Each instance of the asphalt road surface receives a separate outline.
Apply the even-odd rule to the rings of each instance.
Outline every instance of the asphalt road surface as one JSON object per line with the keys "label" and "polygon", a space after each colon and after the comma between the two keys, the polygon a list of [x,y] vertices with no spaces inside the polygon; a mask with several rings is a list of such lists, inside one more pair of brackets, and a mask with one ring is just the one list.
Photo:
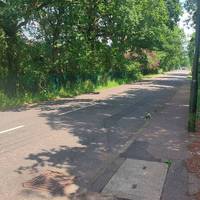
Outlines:
{"label": "asphalt road surface", "polygon": [[[147,121],[144,118],[146,112],[151,113],[152,118],[161,115],[162,111],[171,101],[174,96],[184,86],[189,87],[188,71],[174,71],[164,75],[151,79],[132,84],[124,85],[117,88],[110,89],[103,91],[99,94],[92,94],[82,95],[73,99],[64,99],[48,102],[38,105],[28,106],[0,113],[0,199],[5,200],[18,200],[29,199],[33,200],[48,199],[66,199],[65,194],[71,194],[79,188],[88,188],[101,171],[117,154],[123,150],[125,146],[139,136],[142,129],[150,124],[151,120]],[[50,171],[64,173],[73,183],[64,191],[58,189],[54,190],[52,184],[46,188],[34,190],[27,181],[41,174],[46,174]]]}

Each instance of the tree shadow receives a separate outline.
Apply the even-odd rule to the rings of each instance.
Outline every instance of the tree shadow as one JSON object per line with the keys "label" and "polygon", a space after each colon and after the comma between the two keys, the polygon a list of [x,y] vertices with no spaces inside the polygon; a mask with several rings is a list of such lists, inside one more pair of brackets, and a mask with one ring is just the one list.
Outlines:
{"label": "tree shadow", "polygon": [[[45,109],[41,109],[40,117],[46,118],[48,125],[54,130],[58,130],[58,132],[53,134],[59,134],[59,130],[65,129],[74,137],[78,137],[81,147],[70,147],[67,145],[60,146],[59,148],[44,149],[40,152],[36,154],[30,154],[24,159],[27,160],[32,161],[33,164],[26,166],[19,166],[15,171],[20,174],[29,171],[39,172],[43,167],[52,167],[68,171],[72,176],[76,176],[77,178],[75,182],[81,188],[88,188],[94,179],[106,165],[108,161],[121,150],[123,149],[126,142],[131,140],[133,137],[137,137],[139,133],[138,130],[144,125],[145,121],[144,116],[145,112],[150,112],[153,117],[161,110],[163,105],[167,103],[177,90],[176,88],[181,86],[186,80],[184,75],[183,77],[173,80],[167,79],[157,80],[153,81],[151,85],[140,89],[129,90],[118,96],[113,96],[107,100],[103,100],[93,106],[70,113],[61,115],[66,110],[57,106],[53,113],[49,110],[52,106],[59,105],[63,106],[63,101],[53,103],[45,104]],[[43,112],[47,110],[51,112]]]}

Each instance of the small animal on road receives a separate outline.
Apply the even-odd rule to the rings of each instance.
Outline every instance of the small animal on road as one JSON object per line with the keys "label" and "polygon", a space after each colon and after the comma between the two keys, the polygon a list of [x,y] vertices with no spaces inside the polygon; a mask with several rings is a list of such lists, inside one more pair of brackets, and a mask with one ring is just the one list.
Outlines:
{"label": "small animal on road", "polygon": [[150,113],[148,112],[146,112],[144,118],[145,120],[149,120],[153,118],[152,117]]}

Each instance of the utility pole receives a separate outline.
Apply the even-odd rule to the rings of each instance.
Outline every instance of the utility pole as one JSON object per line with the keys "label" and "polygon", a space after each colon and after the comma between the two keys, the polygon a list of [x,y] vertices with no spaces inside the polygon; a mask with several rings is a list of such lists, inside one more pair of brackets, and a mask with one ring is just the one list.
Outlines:
{"label": "utility pole", "polygon": [[193,64],[192,71],[192,78],[191,89],[190,100],[189,117],[188,130],[191,132],[195,132],[196,130],[196,124],[197,110],[197,106],[198,88],[198,81],[199,65],[200,47],[200,0],[197,0],[197,11],[196,16],[197,14],[196,23],[195,49]]}

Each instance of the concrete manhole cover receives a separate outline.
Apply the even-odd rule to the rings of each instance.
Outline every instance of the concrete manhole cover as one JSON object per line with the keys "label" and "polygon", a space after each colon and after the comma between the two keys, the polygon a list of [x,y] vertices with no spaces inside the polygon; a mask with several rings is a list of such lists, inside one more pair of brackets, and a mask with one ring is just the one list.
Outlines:
{"label": "concrete manhole cover", "polygon": [[46,171],[46,172],[38,176],[37,176],[29,181],[23,183],[23,187],[27,189],[30,189],[44,191],[49,193],[55,196],[60,196],[64,195],[66,187],[74,183],[75,177],[69,176],[63,173],[49,170]]}
{"label": "concrete manhole cover", "polygon": [[127,159],[122,165],[116,173],[111,179],[105,187],[102,192],[103,193],[111,194],[115,196],[123,199],[138,200],[160,200],[160,198],[161,194],[168,168],[166,164],[162,163],[146,161],[130,159]]}

